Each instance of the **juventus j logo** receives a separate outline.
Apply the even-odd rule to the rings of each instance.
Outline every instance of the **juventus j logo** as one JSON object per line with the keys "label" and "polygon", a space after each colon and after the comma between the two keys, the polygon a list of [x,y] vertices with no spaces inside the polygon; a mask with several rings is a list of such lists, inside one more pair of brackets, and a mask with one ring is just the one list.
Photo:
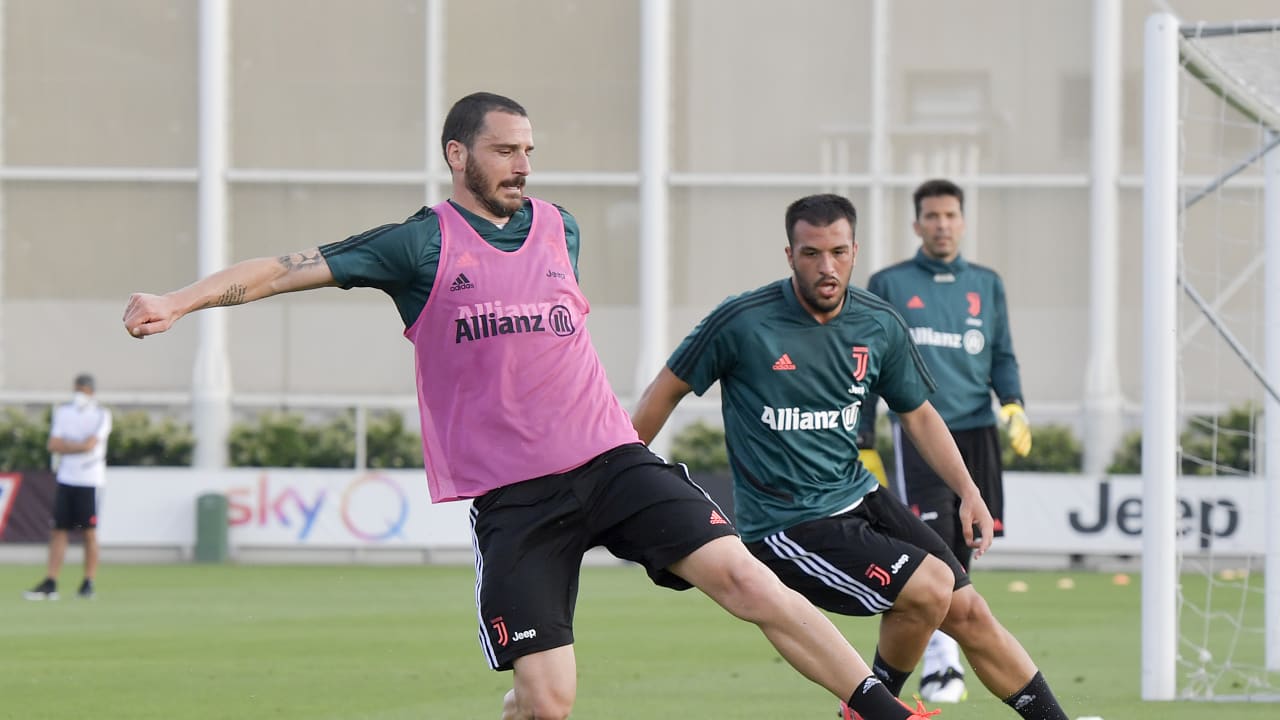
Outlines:
{"label": "juventus j logo", "polygon": [[868,369],[869,361],[869,349],[865,346],[852,346],[852,357],[855,362],[853,372],[853,377],[856,382],[861,382],[865,377]]}
{"label": "juventus j logo", "polygon": [[891,581],[891,576],[886,570],[872,563],[868,568],[866,572],[866,577],[876,581],[883,587],[887,586]]}
{"label": "juventus j logo", "polygon": [[500,615],[490,621],[491,627],[496,631],[498,644],[504,647],[508,646],[509,638],[508,630],[503,619]]}

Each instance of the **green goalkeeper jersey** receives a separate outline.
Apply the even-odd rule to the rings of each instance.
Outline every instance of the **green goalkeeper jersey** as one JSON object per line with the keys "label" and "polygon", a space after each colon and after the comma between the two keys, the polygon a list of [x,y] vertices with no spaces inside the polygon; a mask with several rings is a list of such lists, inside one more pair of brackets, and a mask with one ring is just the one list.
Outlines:
{"label": "green goalkeeper jersey", "polygon": [[790,277],[726,300],[700,322],[668,359],[668,368],[700,395],[719,380],[727,445],[733,473],[736,522],[744,540],[752,541],[804,521],[829,516],[850,507],[878,485],[876,479],[858,462],[857,433],[862,403],[874,393],[884,398],[891,409],[904,413],[921,406],[935,386],[900,317],[886,302],[868,292],[850,286],[841,312],[825,324],[818,323],[798,301]]}
{"label": "green goalkeeper jersey", "polygon": [[[917,251],[915,257],[873,273],[866,288],[893,306],[904,317],[921,354],[938,383],[938,390],[930,400],[951,430],[964,430],[995,425],[996,421],[992,406],[992,391],[1002,404],[1022,400],[1019,370],[1012,344],[1003,282],[995,271],[959,257],[947,264]],[[873,412],[864,417],[864,431],[874,418]]]}

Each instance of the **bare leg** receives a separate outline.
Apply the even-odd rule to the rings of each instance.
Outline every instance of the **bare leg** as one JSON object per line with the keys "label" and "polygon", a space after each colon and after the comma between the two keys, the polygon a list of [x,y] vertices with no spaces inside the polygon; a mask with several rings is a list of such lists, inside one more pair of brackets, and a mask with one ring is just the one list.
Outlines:
{"label": "bare leg", "polygon": [[513,662],[513,689],[507,692],[504,698],[502,720],[562,720],[568,717],[576,698],[576,661],[572,644],[520,657]]}
{"label": "bare leg", "polygon": [[1000,699],[1005,700],[1024,687],[1038,671],[1029,655],[1012,634],[998,622],[985,601],[973,586],[966,586],[954,594],[950,610],[941,628],[959,643],[975,673],[989,690]]}
{"label": "bare leg", "polygon": [[737,537],[722,537],[708,543],[671,566],[671,570],[697,587],[735,616],[758,625],[767,638],[787,661],[805,677],[825,688],[842,701],[849,698],[862,680],[871,675],[870,668],[827,617],[799,594],[783,585],[771,571],[751,555]]}
{"label": "bare leg", "polygon": [[68,544],[68,531],[55,529],[51,533],[48,551],[47,572],[47,577],[56,580],[61,570]]}
{"label": "bare leg", "polygon": [[96,529],[89,528],[84,531],[84,578],[90,580],[95,578],[98,565],[99,555],[99,545],[96,536]]}
{"label": "bare leg", "polygon": [[951,604],[954,575],[949,567],[939,559],[930,554],[911,576],[891,608],[881,618],[878,650],[884,661],[897,670],[908,671],[914,669],[922,657],[930,637],[946,616]]}

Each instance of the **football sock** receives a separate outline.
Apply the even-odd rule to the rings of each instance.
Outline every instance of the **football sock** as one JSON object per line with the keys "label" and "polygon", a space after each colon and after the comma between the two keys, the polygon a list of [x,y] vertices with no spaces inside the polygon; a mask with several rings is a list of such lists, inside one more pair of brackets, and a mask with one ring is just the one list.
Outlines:
{"label": "football sock", "polygon": [[877,648],[872,666],[872,670],[876,676],[894,696],[899,696],[911,672],[899,670],[889,665],[881,656]]}
{"label": "football sock", "polygon": [[848,706],[864,718],[869,718],[889,720],[908,720],[911,716],[911,712],[892,695],[882,682],[872,675],[862,681],[847,702]]}
{"label": "football sock", "polygon": [[1041,672],[1037,671],[1033,677],[1026,686],[1003,701],[1015,710],[1024,720],[1069,720],[1068,716],[1059,704]]}

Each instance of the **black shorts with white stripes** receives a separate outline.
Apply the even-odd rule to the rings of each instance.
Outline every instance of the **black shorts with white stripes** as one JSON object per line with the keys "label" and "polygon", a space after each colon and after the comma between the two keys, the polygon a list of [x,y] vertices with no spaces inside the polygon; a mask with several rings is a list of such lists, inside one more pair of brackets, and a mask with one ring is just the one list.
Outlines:
{"label": "black shorts with white stripes", "polygon": [[690,479],[683,465],[671,465],[639,443],[618,447],[569,472],[541,477],[496,489],[473,501],[471,515],[478,572],[477,595],[482,649],[492,669],[509,671],[518,657],[574,643],[573,623],[580,569],[585,551],[602,545],[615,556],[643,565],[654,584],[678,590],[690,589],[690,584],[667,568],[712,540],[736,534],[736,530],[709,496]]}
{"label": "black shorts with white stripes", "polygon": [[971,583],[968,575],[942,539],[890,493],[873,491],[855,508],[839,515],[805,522],[746,545],[752,553],[769,567],[789,586],[820,608],[843,615],[872,616],[889,610],[906,583],[928,554],[936,555],[951,567],[956,577],[955,590]]}

